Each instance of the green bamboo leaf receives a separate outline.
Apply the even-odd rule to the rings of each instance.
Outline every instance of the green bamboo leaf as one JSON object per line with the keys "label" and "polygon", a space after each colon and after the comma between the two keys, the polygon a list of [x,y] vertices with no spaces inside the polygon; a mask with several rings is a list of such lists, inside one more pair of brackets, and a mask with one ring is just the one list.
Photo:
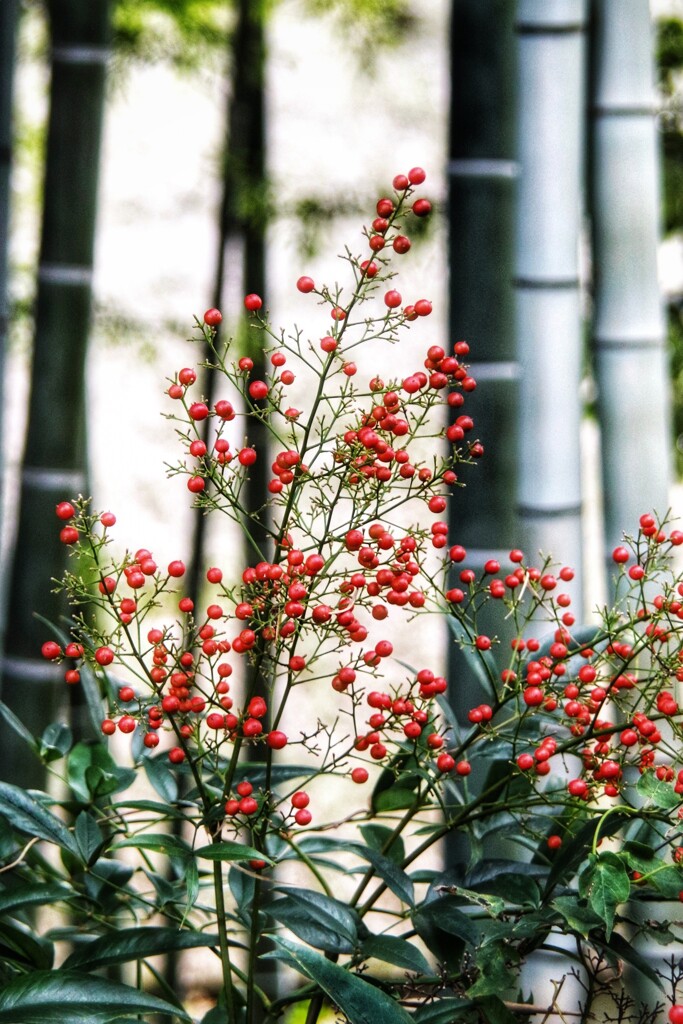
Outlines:
{"label": "green bamboo leaf", "polygon": [[17,831],[46,840],[59,846],[78,856],[78,848],[74,838],[60,819],[53,814],[21,788],[0,781],[0,806],[4,815]]}
{"label": "green bamboo leaf", "polygon": [[183,868],[193,857],[193,853],[188,844],[182,838],[167,834],[149,833],[121,841],[116,844],[116,849],[131,847],[160,853],[180,863]]}
{"label": "green bamboo leaf", "polygon": [[79,742],[71,751],[67,760],[67,781],[77,799],[86,805],[96,798],[127,789],[136,778],[135,770],[119,767],[109,753],[104,743],[98,742]]}
{"label": "green bamboo leaf", "polygon": [[351,1024],[411,1024],[411,1018],[404,1009],[385,992],[356,975],[350,973],[318,953],[276,936],[275,941],[302,974],[318,984],[332,1001],[341,1009]]}
{"label": "green bamboo leaf", "polygon": [[204,859],[215,861],[238,861],[255,859],[264,860],[272,865],[273,861],[263,853],[254,848],[238,842],[230,841],[226,841],[199,848],[194,851],[195,856]]}
{"label": "green bamboo leaf", "polygon": [[572,931],[587,939],[591,931],[602,926],[602,920],[585,902],[578,899],[576,895],[566,895],[555,898],[550,905],[560,913]]}
{"label": "green bamboo leaf", "polygon": [[431,969],[423,954],[413,945],[405,939],[399,937],[386,935],[371,935],[362,942],[361,947],[364,956],[374,958],[417,974],[429,974]]}
{"label": "green bamboo leaf", "polygon": [[170,1016],[174,1015],[185,1021],[191,1020],[183,1011],[163,1000],[128,986],[90,975],[60,969],[56,971],[39,971],[12,981],[0,990],[0,1024],[108,1024],[126,1014],[156,1013]]}
{"label": "green bamboo leaf", "polygon": [[0,962],[16,963],[23,971],[28,968],[38,970],[51,969],[54,959],[54,947],[51,941],[34,935],[27,929],[15,923],[5,922],[0,922]]}
{"label": "green bamboo leaf", "polygon": [[595,943],[615,954],[617,961],[624,961],[633,967],[662,991],[666,991],[662,979],[633,945],[617,932],[613,932],[608,940],[604,942],[599,939]]}
{"label": "green bamboo leaf", "polygon": [[591,856],[588,863],[579,876],[579,892],[582,897],[587,898],[591,907],[605,923],[606,938],[609,940],[613,927],[616,907],[628,898],[630,891],[630,881],[624,862],[615,854],[608,852],[595,856]]}
{"label": "green bamboo leaf", "polygon": [[475,1004],[482,1013],[482,1018],[489,1024],[518,1024],[518,1017],[514,1016],[501,999],[495,993],[478,997],[475,1001]]}
{"label": "green bamboo leaf", "polygon": [[402,863],[405,857],[405,850],[403,841],[400,836],[395,836],[395,830],[387,826],[378,824],[360,825],[360,831],[368,847],[380,853],[384,852],[383,848],[391,839],[391,844],[384,856],[398,864]]}
{"label": "green bamboo leaf", "polygon": [[103,967],[144,959],[171,951],[202,947],[218,947],[220,942],[219,935],[167,927],[140,927],[122,930],[82,944],[67,958],[63,965],[63,969],[93,971]]}
{"label": "green bamboo leaf", "polygon": [[85,865],[91,865],[97,859],[105,844],[105,839],[94,817],[86,811],[82,811],[78,816],[75,823],[74,835],[79,849],[82,860]]}
{"label": "green bamboo leaf", "polygon": [[434,926],[443,931],[456,936],[474,948],[478,945],[480,938],[480,932],[475,922],[458,907],[456,900],[452,897],[446,896],[422,905],[413,915],[415,926],[419,930],[422,924]]}
{"label": "green bamboo leaf", "polygon": [[631,816],[619,811],[614,811],[599,817],[592,818],[584,823],[572,838],[567,837],[554,858],[546,883],[545,891],[546,897],[557,884],[568,883],[573,877],[590,850],[597,830],[601,836],[606,837],[612,835],[621,830],[624,825],[631,820]]}
{"label": "green bamboo leaf", "polygon": [[382,879],[390,890],[404,903],[412,908],[414,904],[414,889],[412,881],[408,876],[393,860],[376,850],[357,843],[351,843],[348,848],[356,854],[371,863],[377,873]]}
{"label": "green bamboo leaf", "polygon": [[36,753],[38,745],[36,739],[23,723],[4,702],[0,701],[0,716],[15,733]]}
{"label": "green bamboo leaf", "polygon": [[39,750],[41,758],[48,763],[57,760],[66,755],[71,748],[73,741],[72,731],[65,723],[51,723],[44,731],[39,741]]}

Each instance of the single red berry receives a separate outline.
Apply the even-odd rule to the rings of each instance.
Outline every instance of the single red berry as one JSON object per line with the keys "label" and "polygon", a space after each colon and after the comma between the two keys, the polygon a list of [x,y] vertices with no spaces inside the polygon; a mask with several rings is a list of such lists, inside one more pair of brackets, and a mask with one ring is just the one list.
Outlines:
{"label": "single red berry", "polygon": [[172,577],[178,578],[183,576],[185,572],[185,564],[180,560],[171,561],[167,567],[168,575]]}
{"label": "single red berry", "polygon": [[115,525],[116,521],[116,517],[113,513],[109,512],[105,512],[101,514],[100,519],[101,524],[106,528]]}
{"label": "single red berry", "polygon": [[193,421],[200,421],[206,419],[209,414],[208,406],[202,402],[196,402],[189,406],[188,414]]}
{"label": "single red berry", "polygon": [[623,546],[617,546],[612,553],[612,558],[615,563],[620,564],[626,563],[629,560],[630,554],[627,548]]}
{"label": "single red berry", "polygon": [[263,305],[263,300],[259,295],[252,293],[246,296],[244,300],[244,307],[250,312],[258,311]]}
{"label": "single red berry", "polygon": [[379,266],[371,260],[366,260],[360,263],[360,269],[365,276],[369,278],[374,278],[377,274],[379,270]]}
{"label": "single red berry", "polygon": [[480,651],[488,651],[491,647],[491,641],[489,637],[485,635],[478,635],[475,640],[475,644],[476,648]]}
{"label": "single red berry", "polygon": [[456,764],[455,769],[456,773],[461,776],[468,776],[471,772],[471,766],[469,762],[464,760],[461,760]]}
{"label": "single red berry", "polygon": [[118,728],[122,733],[127,734],[132,733],[135,729],[137,724],[134,718],[126,715],[120,718],[118,724]]}
{"label": "single red berry", "polygon": [[222,322],[222,313],[216,308],[209,308],[204,314],[204,323],[211,327],[216,327]]}
{"label": "single red berry", "polygon": [[453,757],[445,751],[444,753],[439,754],[436,760],[436,765],[439,771],[443,773],[449,772],[454,768],[456,763]]}
{"label": "single red berry", "polygon": [[259,380],[250,382],[248,390],[250,397],[255,400],[262,400],[267,397],[269,389],[267,383]]}
{"label": "single red berry", "polygon": [[555,850],[560,848],[562,844],[562,837],[556,834],[554,834],[547,837],[547,844],[550,849]]}
{"label": "single red berry", "polygon": [[75,515],[75,508],[70,502],[64,501],[57,504],[55,511],[58,518],[62,520],[67,520],[71,518]]}
{"label": "single red berry", "polygon": [[116,730],[116,724],[113,720],[109,719],[104,719],[101,724],[101,731],[106,735],[113,735]]}
{"label": "single red berry", "polygon": [[125,703],[129,702],[135,698],[135,692],[132,687],[124,686],[119,689],[119,700]]}
{"label": "single red berry", "polygon": [[389,217],[394,210],[394,204],[392,200],[388,198],[381,198],[377,203],[376,208],[377,214],[382,217]]}
{"label": "single red berry", "polygon": [[419,299],[414,305],[414,309],[418,316],[425,316],[429,315],[432,311],[432,304],[429,300],[423,299]]}
{"label": "single red berry", "polygon": [[197,476],[190,477],[187,482],[187,488],[192,493],[201,493],[205,489],[206,483],[203,477]]}
{"label": "single red berry", "polygon": [[384,301],[386,306],[391,309],[398,307],[402,301],[402,295],[396,290],[389,290],[384,297]]}
{"label": "single red berry", "polygon": [[272,749],[277,750],[282,749],[287,745],[288,739],[287,735],[283,732],[279,730],[273,730],[267,736],[266,741],[268,746]]}
{"label": "single red berry", "polygon": [[431,204],[428,199],[421,198],[414,201],[412,205],[412,210],[415,215],[419,217],[423,217],[428,216],[431,211]]}
{"label": "single red berry", "polygon": [[76,543],[79,539],[79,532],[74,526],[65,526],[60,530],[59,537],[61,542],[65,544],[71,544]]}
{"label": "single red berry", "polygon": [[247,466],[253,465],[257,457],[257,453],[253,448],[245,447],[238,452],[238,460],[242,466]]}
{"label": "single red berry", "polygon": [[670,1024],[683,1024],[683,1004],[673,1004],[668,1013]]}
{"label": "single red berry", "polygon": [[322,338],[320,342],[320,346],[321,350],[329,354],[337,349],[337,340],[330,336],[327,336]]}
{"label": "single red berry", "polygon": [[413,167],[408,173],[408,179],[411,185],[418,185],[423,183],[426,178],[426,172],[420,167]]}
{"label": "single red berry", "polygon": [[355,767],[351,773],[351,777],[354,783],[358,784],[362,784],[366,782],[369,776],[368,770],[363,767]]}
{"label": "single red berry", "polygon": [[411,244],[410,240],[405,235],[398,235],[393,240],[392,244],[394,251],[398,254],[404,254],[409,251]]}
{"label": "single red berry", "polygon": [[299,791],[294,793],[291,799],[291,803],[295,808],[300,809],[307,807],[310,802],[310,797],[303,791]]}
{"label": "single red berry", "polygon": [[102,646],[96,650],[94,655],[95,659],[100,666],[107,666],[113,662],[115,656],[113,650],[107,646]]}
{"label": "single red berry", "polygon": [[305,826],[309,824],[312,819],[312,815],[310,811],[306,809],[302,809],[295,812],[294,818],[297,824],[301,826]]}
{"label": "single red berry", "polygon": [[168,757],[169,761],[173,764],[181,764],[185,759],[185,754],[181,747],[173,747],[168,753]]}
{"label": "single red berry", "polygon": [[222,569],[216,567],[212,567],[207,570],[206,576],[209,583],[215,584],[220,583],[223,577]]}
{"label": "single red berry", "polygon": [[56,660],[62,653],[59,644],[54,641],[46,641],[41,648],[41,655],[48,660]]}
{"label": "single red berry", "polygon": [[400,174],[395,176],[392,183],[393,187],[397,192],[401,192],[406,190],[409,186],[410,182],[407,176],[402,174]]}
{"label": "single red berry", "polygon": [[196,381],[196,372],[193,368],[185,367],[180,370],[178,374],[179,383],[185,386],[189,386]]}

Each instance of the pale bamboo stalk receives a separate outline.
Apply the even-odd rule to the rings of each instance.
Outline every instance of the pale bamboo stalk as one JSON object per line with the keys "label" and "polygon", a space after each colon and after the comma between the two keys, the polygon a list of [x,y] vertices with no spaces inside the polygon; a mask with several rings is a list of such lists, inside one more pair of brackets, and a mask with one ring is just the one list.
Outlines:
{"label": "pale bamboo stalk", "polygon": [[654,509],[662,515],[668,508],[670,476],[670,406],[665,321],[657,271],[657,256],[660,228],[660,161],[656,127],[652,30],[648,0],[623,0],[617,5],[606,0],[594,0],[591,88],[591,157],[594,315],[592,333],[601,433],[605,547],[609,576],[613,575],[610,554],[624,531],[637,531],[639,514]]}
{"label": "pale bamboo stalk", "polygon": [[520,100],[518,122],[520,177],[518,196],[516,244],[517,331],[521,372],[519,433],[520,457],[518,500],[526,553],[535,561],[541,551],[571,565],[577,572],[573,590],[575,616],[582,618],[581,458],[580,449],[582,328],[579,269],[583,156],[584,94],[583,86],[586,12],[585,0],[521,0],[518,12]]}

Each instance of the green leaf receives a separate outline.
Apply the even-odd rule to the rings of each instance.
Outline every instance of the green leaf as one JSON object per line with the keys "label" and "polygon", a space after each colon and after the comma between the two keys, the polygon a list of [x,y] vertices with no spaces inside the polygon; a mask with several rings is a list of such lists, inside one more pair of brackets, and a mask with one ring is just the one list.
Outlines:
{"label": "green leaf", "polygon": [[66,724],[60,723],[51,723],[44,731],[39,742],[39,750],[41,758],[48,763],[59,759],[67,754],[71,747],[73,740],[72,732]]}
{"label": "green leaf", "polygon": [[514,971],[509,966],[510,960],[516,961],[519,957],[514,947],[497,942],[488,942],[477,949],[475,956],[475,962],[479,972],[477,980],[467,991],[471,997],[496,996],[500,993],[515,992],[519,983]]}
{"label": "green leaf", "polygon": [[124,929],[80,945],[64,962],[63,969],[68,970],[74,969],[90,971],[109,966],[144,959],[171,951],[202,947],[218,947],[220,942],[219,935],[167,927],[145,927]]}
{"label": "green leaf", "polygon": [[7,705],[0,701],[0,715],[11,729],[22,739],[23,739],[32,751],[37,754],[37,742],[35,738],[22,722],[11,710]]}
{"label": "green leaf", "polygon": [[630,815],[616,811],[587,821],[572,838],[568,836],[554,858],[545,887],[546,897],[556,884],[568,884],[591,849],[597,829],[602,838],[619,832],[631,819]]}
{"label": "green leaf", "polygon": [[583,901],[579,900],[576,895],[565,895],[555,898],[550,905],[559,912],[571,930],[587,939],[593,929],[600,928],[604,921]]}
{"label": "green leaf", "polygon": [[79,801],[86,804],[99,797],[127,789],[137,777],[134,770],[119,767],[109,753],[105,745],[100,742],[77,743],[70,753],[67,760],[67,781],[74,794]]}
{"label": "green leaf", "polygon": [[54,957],[54,947],[50,941],[36,936],[24,927],[16,923],[0,922],[0,962],[4,961],[17,964],[23,969],[28,968],[40,970],[52,968]]}
{"label": "green leaf", "polygon": [[116,844],[117,849],[129,847],[148,850],[168,856],[170,860],[178,862],[183,870],[187,864],[193,857],[193,852],[185,841],[179,837],[168,834],[149,833],[121,841]]}
{"label": "green leaf", "polygon": [[[357,915],[344,904],[322,893],[295,887],[280,888],[276,887],[276,891],[284,892],[284,897],[265,907],[266,911],[304,940],[312,945],[330,952],[352,952],[358,942],[357,926],[358,922]],[[315,933],[319,928],[321,944],[311,941],[299,932],[303,929]]]}
{"label": "green leaf", "polygon": [[632,943],[627,941],[617,932],[613,932],[605,943],[598,938],[596,943],[615,954],[617,961],[624,961],[636,969],[658,987],[661,991],[665,991],[662,979],[634,947]]}
{"label": "green leaf", "polygon": [[[359,827],[360,831],[368,847],[382,854],[398,864],[402,864],[405,857],[405,850],[402,838],[393,834],[395,830],[384,825],[378,824],[366,824]],[[388,850],[383,849],[390,839],[391,843]]]}
{"label": "green leaf", "polygon": [[230,841],[224,841],[199,848],[194,851],[196,857],[214,861],[241,861],[255,859],[264,860],[272,864],[272,860],[263,853],[254,848],[238,842]]}
{"label": "green leaf", "polygon": [[586,898],[592,908],[604,922],[607,939],[611,936],[617,906],[628,898],[630,891],[630,881],[624,862],[615,854],[608,852],[590,858],[589,862],[579,876],[579,894]]}
{"label": "green leaf", "polygon": [[473,1020],[470,1011],[475,1005],[473,1000],[447,997],[431,1003],[417,1010],[413,1016],[414,1024],[455,1024],[459,1019]]}
{"label": "green leaf", "polygon": [[371,848],[354,843],[348,844],[349,850],[366,860],[371,864],[390,890],[404,903],[412,908],[414,904],[414,889],[412,881],[404,871],[389,857]]}
{"label": "green leaf", "polygon": [[482,1018],[489,1024],[518,1024],[518,1017],[514,1016],[501,999],[495,993],[490,995],[480,996],[475,1000],[476,1005],[482,1012]]}
{"label": "green leaf", "polygon": [[143,757],[142,761],[148,780],[157,793],[169,804],[176,804],[179,792],[177,779],[170,767],[165,753],[162,757]]}
{"label": "green leaf", "polygon": [[645,771],[638,781],[636,788],[640,795],[651,802],[655,807],[669,809],[679,804],[681,798],[675,793],[671,784],[657,779],[653,771]]}
{"label": "green leaf", "polygon": [[58,883],[46,883],[42,882],[27,883],[8,890],[0,890],[0,913],[12,913],[29,906],[53,904],[62,900],[66,900],[73,896],[73,890],[66,885]]}
{"label": "green leaf", "polygon": [[411,1018],[404,1009],[385,992],[346,970],[317,953],[282,938],[275,937],[275,941],[302,974],[318,984],[335,1005],[341,1009],[351,1024],[411,1024]]}
{"label": "green leaf", "polygon": [[182,1011],[165,1001],[131,987],[94,976],[72,972],[61,969],[54,971],[39,971],[12,981],[0,990],[0,1024],[108,1024],[125,1013],[131,1014],[157,1013],[171,1016],[175,1015],[186,1021],[191,1019]]}
{"label": "green leaf", "polygon": [[361,944],[361,949],[365,957],[377,959],[417,974],[429,974],[431,969],[427,961],[419,949],[403,938],[385,935],[372,935],[364,940]]}
{"label": "green leaf", "polygon": [[450,896],[445,896],[431,901],[422,905],[412,916],[417,928],[423,921],[463,940],[473,947],[477,945],[480,939],[480,931],[475,922],[458,907],[456,899]]}
{"label": "green leaf", "polygon": [[249,908],[252,904],[255,890],[255,878],[236,867],[232,867],[228,873],[228,884],[235,903],[237,915],[247,928],[251,926],[251,920]]}
{"label": "green leaf", "polygon": [[89,866],[97,859],[105,844],[105,839],[94,817],[86,811],[81,811],[76,820],[74,833],[83,863]]}
{"label": "green leaf", "polygon": [[3,814],[17,831],[46,840],[59,846],[78,856],[78,847],[73,837],[61,820],[54,815],[25,791],[8,783],[0,782],[0,805]]}

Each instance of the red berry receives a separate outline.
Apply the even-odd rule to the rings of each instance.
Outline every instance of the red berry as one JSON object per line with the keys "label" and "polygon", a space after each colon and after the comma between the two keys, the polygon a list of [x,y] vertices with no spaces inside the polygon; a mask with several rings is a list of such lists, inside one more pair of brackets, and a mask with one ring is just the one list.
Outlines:
{"label": "red berry", "polygon": [[222,569],[216,567],[212,567],[207,570],[206,576],[209,583],[215,584],[220,583],[223,577]]}
{"label": "red berry", "polygon": [[204,315],[204,323],[211,327],[216,327],[222,322],[222,313],[216,308],[209,308]]}
{"label": "red berry", "polygon": [[623,546],[617,546],[612,553],[612,558],[615,563],[622,564],[629,560],[630,554],[627,548]]}
{"label": "red berry", "polygon": [[445,752],[439,754],[436,760],[436,765],[439,771],[446,773],[452,770],[455,766],[455,759],[449,754]]}
{"label": "red berry", "polygon": [[385,218],[390,216],[394,209],[394,204],[392,200],[388,198],[382,198],[377,202],[376,209],[378,215]]}
{"label": "red berry", "polygon": [[402,174],[400,174],[395,176],[392,183],[394,189],[398,192],[404,191],[408,188],[410,183],[408,177]]}
{"label": "red berry", "polygon": [[414,201],[412,205],[412,210],[415,215],[419,217],[426,217],[431,211],[431,204],[427,199],[421,198]]}
{"label": "red berry", "polygon": [[57,504],[55,511],[58,518],[63,520],[67,520],[71,518],[75,515],[75,510],[73,505],[70,502],[64,501]]}
{"label": "red berry", "polygon": [[303,791],[299,791],[294,793],[291,799],[291,803],[295,808],[300,809],[307,807],[310,801],[308,794]]}
{"label": "red berry", "polygon": [[180,560],[171,561],[167,567],[168,575],[172,577],[178,578],[183,576],[185,572],[185,564]]}
{"label": "red berry", "polygon": [[101,724],[101,731],[106,735],[113,735],[116,730],[116,726],[115,722],[110,719],[104,719]]}
{"label": "red berry", "polygon": [[94,654],[95,659],[100,666],[106,666],[112,663],[115,657],[112,649],[106,645],[97,649]]}
{"label": "red berry", "polygon": [[429,315],[432,311],[432,304],[429,300],[423,299],[419,299],[414,305],[414,309],[418,316],[425,316]]}
{"label": "red berry", "polygon": [[426,172],[420,167],[413,167],[408,173],[408,179],[411,185],[418,185],[423,183],[426,178]]}
{"label": "red berry", "polygon": [[409,251],[411,245],[410,240],[405,236],[399,235],[394,238],[392,245],[397,254],[404,254]]}
{"label": "red berry", "polygon": [[265,381],[255,380],[250,383],[248,390],[250,397],[254,400],[262,400],[267,397],[269,389]]}
{"label": "red berry", "polygon": [[109,512],[103,512],[100,517],[100,521],[104,527],[110,527],[116,524],[116,517],[113,513]]}
{"label": "red berry", "polygon": [[375,263],[369,260],[365,260],[360,264],[360,268],[364,275],[369,278],[374,278],[379,270],[379,266]]}
{"label": "red berry", "polygon": [[391,309],[396,308],[402,303],[402,295],[396,290],[390,290],[385,294],[384,299],[385,305]]}
{"label": "red berry", "polygon": [[182,763],[185,759],[185,754],[181,747],[173,747],[168,753],[168,759],[174,764],[178,764]]}
{"label": "red berry", "polygon": [[61,654],[61,649],[58,643],[54,641],[46,641],[41,648],[41,655],[48,660],[56,660]]}
{"label": "red berry", "polygon": [[366,782],[369,776],[368,770],[363,767],[355,767],[351,773],[351,777],[354,783],[358,784],[362,784]]}
{"label": "red berry", "polygon": [[242,466],[247,466],[253,465],[257,457],[257,453],[253,448],[245,447],[238,452],[238,460]]}
{"label": "red berry", "polygon": [[301,276],[297,281],[296,287],[300,292],[305,293],[309,293],[314,290],[315,286],[313,279],[307,276]]}
{"label": "red berry", "polygon": [[457,763],[455,767],[456,773],[461,776],[468,776],[471,772],[471,766],[468,761],[462,760]]}
{"label": "red berry", "polygon": [[263,302],[262,298],[258,294],[251,293],[246,296],[244,300],[244,307],[250,312],[256,311],[262,308]]}
{"label": "red berry", "polygon": [[79,532],[74,526],[66,526],[61,529],[59,536],[61,543],[70,544],[76,543],[79,539]]}
{"label": "red berry", "polygon": [[559,849],[562,844],[562,838],[558,835],[554,834],[547,837],[547,844],[550,849],[554,850]]}
{"label": "red berry", "polygon": [[121,732],[125,734],[131,733],[135,730],[137,722],[130,716],[122,716],[118,723],[118,727]]}
{"label": "red berry", "polygon": [[668,1017],[671,1024],[683,1024],[683,1004],[674,1004],[670,1009],[668,1013]]}
{"label": "red berry", "polygon": [[296,823],[301,826],[305,826],[309,824],[312,820],[312,816],[311,812],[306,809],[301,809],[296,812],[294,816]]}
{"label": "red berry", "polygon": [[275,730],[269,733],[266,739],[267,744],[271,749],[278,750],[284,748],[287,744],[288,740],[287,736],[283,731]]}

